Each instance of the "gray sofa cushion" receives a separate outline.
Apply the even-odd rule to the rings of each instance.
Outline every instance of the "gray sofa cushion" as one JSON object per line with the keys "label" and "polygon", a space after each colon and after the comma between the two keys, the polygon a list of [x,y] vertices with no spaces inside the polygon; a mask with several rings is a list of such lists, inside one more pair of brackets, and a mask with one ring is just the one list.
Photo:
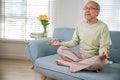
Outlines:
{"label": "gray sofa cushion", "polygon": [[51,76],[56,79],[61,80],[120,80],[120,75],[119,77],[120,71],[120,64],[113,63],[111,66],[110,64],[105,66],[99,73],[86,71],[81,71],[76,73],[72,73],[70,72],[68,67],[65,67],[56,65],[54,61],[58,59],[62,59],[56,54],[55,55],[45,56],[47,57],[38,58],[34,63],[36,70],[43,74],[47,74],[48,77],[52,77]]}

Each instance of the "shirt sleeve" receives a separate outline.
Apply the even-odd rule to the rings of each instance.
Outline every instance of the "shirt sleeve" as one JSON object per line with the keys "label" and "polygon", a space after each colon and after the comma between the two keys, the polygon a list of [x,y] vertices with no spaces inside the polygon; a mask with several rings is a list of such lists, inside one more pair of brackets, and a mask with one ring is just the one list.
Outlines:
{"label": "shirt sleeve", "polygon": [[110,33],[108,29],[107,24],[103,29],[101,33],[100,46],[99,50],[99,54],[102,54],[104,51],[109,50],[110,46],[110,41],[111,41],[110,37]]}
{"label": "shirt sleeve", "polygon": [[72,38],[71,40],[66,42],[62,42],[62,45],[68,47],[68,48],[77,46],[77,44],[78,46],[80,42],[79,35],[78,27],[76,27]]}

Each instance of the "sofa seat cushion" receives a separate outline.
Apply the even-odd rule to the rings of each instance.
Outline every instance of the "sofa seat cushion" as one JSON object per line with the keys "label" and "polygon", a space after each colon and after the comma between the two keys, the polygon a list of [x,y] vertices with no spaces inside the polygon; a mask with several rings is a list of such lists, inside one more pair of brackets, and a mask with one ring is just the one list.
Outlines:
{"label": "sofa seat cushion", "polygon": [[48,56],[40,58],[39,58],[34,62],[35,68],[36,70],[43,74],[47,74],[45,75],[52,78],[57,78],[59,80],[69,80],[67,79],[72,80],[120,80],[120,75],[119,77],[120,71],[120,64],[113,63],[113,64],[106,65],[99,73],[86,71],[81,71],[74,73],[72,73],[70,72],[68,67],[59,66],[55,64],[55,60],[60,59],[62,59],[56,54]]}

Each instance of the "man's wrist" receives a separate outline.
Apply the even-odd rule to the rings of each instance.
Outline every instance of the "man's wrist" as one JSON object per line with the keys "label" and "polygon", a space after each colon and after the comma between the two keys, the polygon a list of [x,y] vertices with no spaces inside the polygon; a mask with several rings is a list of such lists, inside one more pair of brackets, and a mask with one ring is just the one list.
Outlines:
{"label": "man's wrist", "polygon": [[61,43],[57,46],[62,46],[62,43]]}

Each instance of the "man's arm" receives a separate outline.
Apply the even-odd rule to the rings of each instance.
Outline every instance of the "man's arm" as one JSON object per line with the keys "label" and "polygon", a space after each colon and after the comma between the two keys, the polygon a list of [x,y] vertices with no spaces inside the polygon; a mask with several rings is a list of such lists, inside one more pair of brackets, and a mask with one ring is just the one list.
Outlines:
{"label": "man's arm", "polygon": [[80,42],[79,35],[79,27],[76,27],[72,38],[71,40],[66,42],[62,42],[62,45],[68,47],[68,48],[77,46]]}
{"label": "man's arm", "polygon": [[101,34],[100,46],[99,51],[99,57],[103,59],[109,58],[109,54],[110,42],[110,35],[107,25],[106,25],[103,30]]}
{"label": "man's arm", "polygon": [[78,34],[78,29],[76,28],[73,35],[72,40],[64,42],[60,42],[56,39],[50,42],[49,44],[55,46],[63,46],[61,45],[68,47],[73,47],[77,45],[78,45],[80,40],[79,39],[79,34],[78,36],[79,32]]}

